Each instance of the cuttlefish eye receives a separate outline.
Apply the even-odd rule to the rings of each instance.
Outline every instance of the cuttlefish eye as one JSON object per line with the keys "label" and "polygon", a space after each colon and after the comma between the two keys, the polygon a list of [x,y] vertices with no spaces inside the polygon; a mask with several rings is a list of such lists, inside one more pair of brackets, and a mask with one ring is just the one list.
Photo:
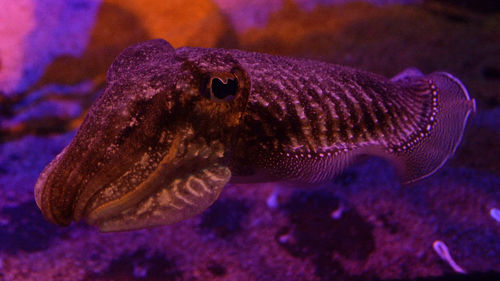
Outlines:
{"label": "cuttlefish eye", "polygon": [[231,74],[228,76],[217,76],[211,77],[210,81],[208,86],[210,90],[210,96],[211,100],[218,101],[230,101],[235,97],[238,92],[239,88],[239,83],[237,77]]}

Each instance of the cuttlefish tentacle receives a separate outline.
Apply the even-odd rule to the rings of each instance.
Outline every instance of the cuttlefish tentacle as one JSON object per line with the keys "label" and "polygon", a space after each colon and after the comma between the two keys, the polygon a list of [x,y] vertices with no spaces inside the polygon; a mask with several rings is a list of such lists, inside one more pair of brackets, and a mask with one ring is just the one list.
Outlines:
{"label": "cuttlefish tentacle", "polygon": [[108,71],[105,89],[93,105],[74,139],[42,172],[35,187],[36,202],[48,220],[63,225],[82,219],[104,231],[127,230],[174,223],[196,215],[210,206],[228,182],[259,182],[282,181],[305,183],[316,183],[330,180],[361,155],[373,155],[389,159],[396,167],[404,184],[429,176],[442,166],[455,151],[461,139],[469,114],[475,110],[475,103],[459,80],[448,73],[438,72],[426,75],[415,69],[408,69],[391,79],[355,69],[321,62],[233,50],[193,48],[174,48],[164,40],[152,40],[129,47],[118,56]]}

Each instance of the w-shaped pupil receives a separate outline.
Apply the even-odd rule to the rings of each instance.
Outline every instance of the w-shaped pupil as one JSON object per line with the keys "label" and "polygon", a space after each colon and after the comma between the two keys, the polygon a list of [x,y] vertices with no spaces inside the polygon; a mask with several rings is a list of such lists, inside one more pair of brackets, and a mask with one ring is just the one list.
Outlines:
{"label": "w-shaped pupil", "polygon": [[219,99],[223,99],[229,96],[235,96],[238,90],[238,86],[237,79],[227,79],[227,83],[224,83],[221,79],[217,78],[213,78],[215,79],[212,79],[211,87],[211,91],[214,97],[218,98]]}

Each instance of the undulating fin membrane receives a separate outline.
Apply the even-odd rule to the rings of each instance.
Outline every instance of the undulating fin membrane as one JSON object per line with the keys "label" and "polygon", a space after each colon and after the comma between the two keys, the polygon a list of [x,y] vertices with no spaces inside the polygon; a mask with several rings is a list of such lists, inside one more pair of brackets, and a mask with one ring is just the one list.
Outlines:
{"label": "undulating fin membrane", "polygon": [[[475,100],[471,99],[464,85],[456,78],[450,74],[445,72],[435,72],[422,78],[433,82],[437,96],[437,112],[435,117],[435,121],[430,128],[426,136],[417,143],[410,149],[399,152],[395,152],[396,160],[401,165],[399,166],[403,183],[411,183],[428,176],[432,174],[441,167],[454,153],[462,138],[467,121],[471,112],[475,112]],[[421,129],[427,130],[428,124],[421,124],[426,127]]]}

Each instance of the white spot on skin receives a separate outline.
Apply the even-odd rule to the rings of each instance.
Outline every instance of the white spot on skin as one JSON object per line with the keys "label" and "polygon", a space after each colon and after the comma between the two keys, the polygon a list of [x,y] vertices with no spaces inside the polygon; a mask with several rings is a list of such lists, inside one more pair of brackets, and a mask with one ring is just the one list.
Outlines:
{"label": "white spot on skin", "polygon": [[[299,101],[298,100],[294,102],[294,105],[298,116],[301,120],[305,120],[306,118],[304,110]],[[304,122],[303,125],[305,125]]]}
{"label": "white spot on skin", "polygon": [[451,256],[448,249],[446,245],[443,241],[437,240],[433,243],[433,247],[437,254],[451,266],[455,272],[461,273],[465,275],[466,271],[458,265],[456,263]]}
{"label": "white spot on skin", "polygon": [[131,122],[130,120],[129,126],[132,127],[136,126],[138,123],[137,119],[134,117],[132,117]]}
{"label": "white spot on skin", "polygon": [[[181,209],[183,208],[177,205],[173,202],[173,199],[169,191],[163,188],[159,195],[157,200],[161,207],[162,206],[167,206],[172,207],[176,209]],[[177,185],[179,181],[180,180],[176,180],[171,184],[176,185]]]}
{"label": "white spot on skin", "polygon": [[163,143],[165,141],[166,137],[166,135],[167,135],[165,131],[162,131],[161,135],[160,136],[159,143]]}
{"label": "white spot on skin", "polygon": [[111,186],[105,189],[104,190],[102,196],[106,198],[110,198],[112,197],[114,193],[114,190]]}
{"label": "white spot on skin", "polygon": [[109,145],[106,149],[106,152],[110,154],[116,153],[115,152],[117,148],[117,145],[113,144]]}
{"label": "white spot on skin", "polygon": [[150,87],[149,87],[143,91],[144,95],[145,98],[149,100],[153,98],[159,91],[160,90],[156,90]]}
{"label": "white spot on skin", "polygon": [[147,153],[145,153],[142,157],[139,163],[142,166],[147,166],[149,162],[150,158],[149,154]]}
{"label": "white spot on skin", "polygon": [[150,196],[150,198],[148,198],[146,202],[141,205],[140,206],[137,210],[136,213],[136,215],[140,215],[151,209],[151,207],[153,204],[153,200]]}
{"label": "white spot on skin", "polygon": [[160,193],[158,197],[158,201],[161,206],[169,206],[172,201],[172,199],[168,191],[164,189],[160,192]]}

